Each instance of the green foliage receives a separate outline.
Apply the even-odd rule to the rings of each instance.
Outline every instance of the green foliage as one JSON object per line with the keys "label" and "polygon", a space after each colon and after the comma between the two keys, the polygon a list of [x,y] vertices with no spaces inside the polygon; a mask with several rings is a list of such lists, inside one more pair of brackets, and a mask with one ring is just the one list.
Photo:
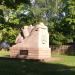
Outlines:
{"label": "green foliage", "polygon": [[62,45],[64,41],[65,37],[61,34],[63,33],[52,33],[50,36],[50,43],[53,44],[58,45]]}
{"label": "green foliage", "polygon": [[[6,40],[10,42],[11,43],[13,43],[18,33],[20,28],[21,28],[25,25],[28,25],[33,24],[33,25],[41,21],[45,23],[48,27],[50,36],[50,44],[59,44],[57,45],[65,44],[74,43],[75,41],[75,0],[65,0],[67,1],[63,0],[35,0],[35,3],[33,4],[31,4],[30,0],[0,0],[0,41],[2,41]],[[63,16],[63,11],[66,14],[64,15]]]}
{"label": "green foliage", "polygon": [[8,29],[4,28],[2,31],[2,33],[3,39],[1,40],[6,40],[11,43],[13,43],[15,40],[17,33],[18,35],[18,30],[10,28],[6,28]]}
{"label": "green foliage", "polygon": [[[28,20],[28,19],[27,15],[25,15],[23,14],[24,10],[28,10],[28,6],[30,5],[28,0],[19,0],[21,1],[13,0],[3,0],[1,1],[0,2],[0,33],[1,37],[0,35],[0,41],[2,41],[6,40],[11,43],[13,43],[14,42],[17,35],[19,31],[19,29],[25,25],[25,22],[27,24],[27,22],[24,21],[27,19]],[[23,18],[27,18],[25,19]]]}
{"label": "green foliage", "polygon": [[[67,0],[65,3],[66,5],[63,10],[66,14],[65,18],[61,20],[59,28],[57,27],[59,30],[60,30],[60,32],[63,32],[64,36],[67,37],[65,38],[65,43],[74,43],[74,35],[75,35],[75,10],[74,9],[75,9],[75,1],[74,0]],[[60,29],[59,29],[60,28]]]}
{"label": "green foliage", "polygon": [[2,35],[2,31],[0,29],[0,42],[2,40],[3,36]]}

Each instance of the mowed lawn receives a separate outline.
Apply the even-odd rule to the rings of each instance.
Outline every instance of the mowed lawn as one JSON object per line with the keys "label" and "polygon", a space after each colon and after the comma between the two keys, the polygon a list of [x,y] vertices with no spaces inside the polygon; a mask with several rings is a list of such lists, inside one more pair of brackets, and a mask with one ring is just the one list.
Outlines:
{"label": "mowed lawn", "polygon": [[[60,55],[52,55],[52,57],[56,58],[54,57],[60,58],[60,60],[58,61],[42,62],[35,60],[26,60],[14,59],[6,58],[2,58],[3,54],[2,53],[0,60],[0,75],[75,75],[75,56]],[[6,53],[3,55],[6,56]],[[9,54],[8,52],[7,55]]]}
{"label": "mowed lawn", "polygon": [[5,57],[9,56],[9,51],[5,50],[2,49],[0,52],[0,57]]}
{"label": "mowed lawn", "polygon": [[52,62],[53,63],[61,64],[69,66],[75,66],[75,56],[67,55],[52,55],[52,57],[56,57],[60,58],[60,61]]}

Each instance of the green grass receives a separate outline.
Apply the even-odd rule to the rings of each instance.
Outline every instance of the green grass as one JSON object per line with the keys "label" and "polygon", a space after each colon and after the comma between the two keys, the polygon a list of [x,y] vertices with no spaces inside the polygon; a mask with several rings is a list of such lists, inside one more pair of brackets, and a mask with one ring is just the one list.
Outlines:
{"label": "green grass", "polygon": [[[0,75],[75,75],[75,56],[60,55],[54,55],[51,57],[59,57],[63,60],[57,61],[52,62],[54,61],[51,62],[43,62],[31,60],[27,60],[13,59],[3,58],[1,57],[0,59]],[[4,53],[2,53],[2,55],[1,56],[3,56],[4,55],[3,54],[5,55],[4,56],[7,55],[10,53],[5,54],[7,53]]]}
{"label": "green grass", "polygon": [[2,49],[0,52],[0,57],[4,57],[9,56],[9,51],[5,50]]}
{"label": "green grass", "polygon": [[75,66],[75,56],[65,55],[54,55],[51,57],[57,57],[61,59],[60,61],[52,62],[54,63],[61,64],[69,66]]}

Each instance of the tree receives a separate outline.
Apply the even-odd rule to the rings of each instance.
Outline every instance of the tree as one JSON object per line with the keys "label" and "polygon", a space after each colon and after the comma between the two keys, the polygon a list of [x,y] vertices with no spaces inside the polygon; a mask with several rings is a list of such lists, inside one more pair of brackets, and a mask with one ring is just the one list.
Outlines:
{"label": "tree", "polygon": [[[60,23],[61,26],[59,28],[57,27],[61,32],[63,32],[64,37],[65,36],[65,43],[71,44],[70,43],[74,43],[75,42],[75,10],[74,10],[75,9],[75,1],[74,0],[67,0],[63,2],[65,3],[65,7],[63,8],[63,10],[61,10],[65,12],[66,15],[65,18],[62,19]],[[60,29],[59,28],[60,28]]]}
{"label": "tree", "polygon": [[[45,23],[48,27],[49,28],[50,40],[50,44],[59,44],[74,43],[75,41],[75,9],[74,11],[75,7],[75,1],[73,0],[0,0],[0,36],[1,34],[0,39],[0,41],[2,41],[6,40],[12,43],[13,43],[16,37],[19,32],[20,28],[21,28],[25,25],[28,25],[33,24],[33,25],[41,21]],[[8,37],[6,36],[7,34],[8,36]],[[60,37],[62,38],[59,38]]]}
{"label": "tree", "polygon": [[24,10],[28,10],[28,6],[30,5],[30,1],[28,0],[18,0],[20,1],[16,0],[0,0],[0,33],[1,37],[0,35],[0,41],[5,41],[5,40],[11,43],[13,43],[14,42],[17,35],[21,27],[23,27],[25,24],[24,23],[28,24],[27,23],[26,21],[25,23],[26,17],[29,18],[27,17],[31,18],[28,16],[30,14],[29,12],[27,16],[27,14],[24,14],[27,12]]}

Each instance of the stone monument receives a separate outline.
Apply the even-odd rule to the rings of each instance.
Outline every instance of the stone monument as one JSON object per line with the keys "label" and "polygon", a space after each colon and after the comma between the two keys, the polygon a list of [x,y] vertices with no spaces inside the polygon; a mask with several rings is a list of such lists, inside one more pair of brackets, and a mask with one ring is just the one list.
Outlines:
{"label": "stone monument", "polygon": [[23,37],[20,32],[19,35],[17,37],[15,42],[16,44],[11,47],[10,50],[10,57],[12,58],[16,58],[31,59],[45,59],[43,60],[48,59],[51,57],[51,48],[49,48],[49,35],[47,26],[45,26],[42,22],[34,26],[30,25],[31,26],[24,26],[24,29],[22,29],[23,35]]}

